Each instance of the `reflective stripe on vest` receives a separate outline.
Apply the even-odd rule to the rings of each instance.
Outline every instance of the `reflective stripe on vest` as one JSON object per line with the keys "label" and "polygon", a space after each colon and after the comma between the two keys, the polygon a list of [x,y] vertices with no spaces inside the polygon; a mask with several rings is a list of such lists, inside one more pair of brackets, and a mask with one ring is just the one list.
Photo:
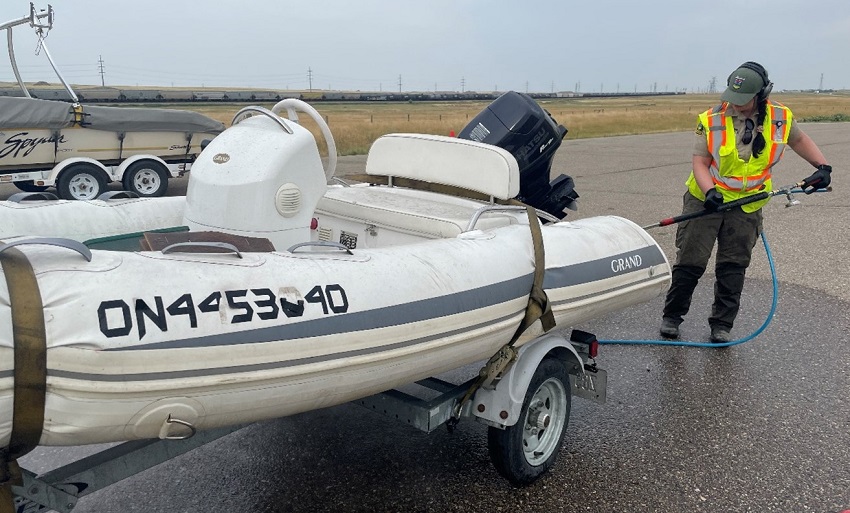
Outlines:
{"label": "reflective stripe on vest", "polygon": [[768,102],[771,122],[770,126],[771,130],[768,136],[773,143],[771,150],[768,168],[770,168],[779,162],[786,146],[791,124],[788,121],[788,110],[781,105]]}
{"label": "reflective stripe on vest", "polygon": [[[732,192],[747,192],[761,189],[767,181],[771,180],[771,169],[780,159],[784,151],[790,126],[788,112],[784,106],[768,101],[768,114],[764,123],[768,127],[768,133],[765,139],[766,149],[770,150],[769,158],[759,174],[739,175],[722,175],[719,170],[722,148],[731,142],[727,140],[727,134],[734,132],[734,122],[726,113],[727,104],[723,104],[706,113],[708,129],[707,134],[708,147],[713,159],[709,169],[714,184],[720,188]],[[735,146],[737,141],[733,140],[730,145]]]}

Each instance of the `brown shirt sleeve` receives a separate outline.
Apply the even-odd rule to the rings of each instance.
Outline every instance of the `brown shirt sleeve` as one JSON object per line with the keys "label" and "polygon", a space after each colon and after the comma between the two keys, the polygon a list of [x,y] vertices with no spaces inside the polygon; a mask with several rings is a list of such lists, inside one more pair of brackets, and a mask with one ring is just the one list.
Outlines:
{"label": "brown shirt sleeve", "polygon": [[792,118],[790,125],[788,139],[789,143],[796,140],[803,132],[799,127],[796,121]]}
{"label": "brown shirt sleeve", "polygon": [[698,121],[698,124],[695,133],[693,148],[693,156],[711,157],[711,154],[708,148],[707,138],[705,134],[706,127],[703,127],[702,123]]}

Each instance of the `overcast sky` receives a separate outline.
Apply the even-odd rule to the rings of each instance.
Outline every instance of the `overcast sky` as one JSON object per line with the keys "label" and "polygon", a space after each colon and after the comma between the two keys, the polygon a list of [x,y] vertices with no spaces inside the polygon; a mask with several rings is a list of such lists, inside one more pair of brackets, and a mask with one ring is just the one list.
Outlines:
{"label": "overcast sky", "polygon": [[[431,91],[435,90],[628,92],[639,91],[705,91],[714,76],[721,91],[730,72],[743,61],[755,60],[766,66],[777,89],[818,89],[823,75],[823,88],[850,88],[850,1],[846,0],[514,0],[315,0],[296,2],[288,0],[194,1],[172,0],[52,0],[56,18],[46,44],[69,83],[100,84],[99,60],[102,56],[106,86],[250,87],[280,89],[308,89],[323,89],[399,91]],[[43,55],[35,56],[36,37],[27,24],[14,29],[15,52],[24,81],[56,81]],[[0,23],[27,15],[30,4],[22,0],[0,1]],[[15,81],[9,64],[0,63],[0,81]]]}

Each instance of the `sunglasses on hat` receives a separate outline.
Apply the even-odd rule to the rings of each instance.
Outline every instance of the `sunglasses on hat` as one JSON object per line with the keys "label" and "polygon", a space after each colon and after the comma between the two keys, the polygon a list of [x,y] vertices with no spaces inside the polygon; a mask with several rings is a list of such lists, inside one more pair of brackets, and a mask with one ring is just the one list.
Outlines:
{"label": "sunglasses on hat", "polygon": [[753,131],[755,126],[754,122],[750,119],[746,119],[744,132],[742,136],[741,142],[744,144],[748,144],[752,141],[753,137]]}

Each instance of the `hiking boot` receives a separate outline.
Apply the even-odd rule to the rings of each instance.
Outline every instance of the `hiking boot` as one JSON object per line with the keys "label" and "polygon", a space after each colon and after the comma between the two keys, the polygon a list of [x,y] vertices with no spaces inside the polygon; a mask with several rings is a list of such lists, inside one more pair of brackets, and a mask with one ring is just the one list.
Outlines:
{"label": "hiking boot", "polygon": [[678,339],[680,334],[679,329],[679,325],[673,321],[667,319],[663,319],[660,329],[660,333],[662,337],[667,338],[674,339]]}
{"label": "hiking boot", "polygon": [[732,341],[731,333],[725,328],[713,327],[711,330],[710,341],[713,343],[726,343]]}

